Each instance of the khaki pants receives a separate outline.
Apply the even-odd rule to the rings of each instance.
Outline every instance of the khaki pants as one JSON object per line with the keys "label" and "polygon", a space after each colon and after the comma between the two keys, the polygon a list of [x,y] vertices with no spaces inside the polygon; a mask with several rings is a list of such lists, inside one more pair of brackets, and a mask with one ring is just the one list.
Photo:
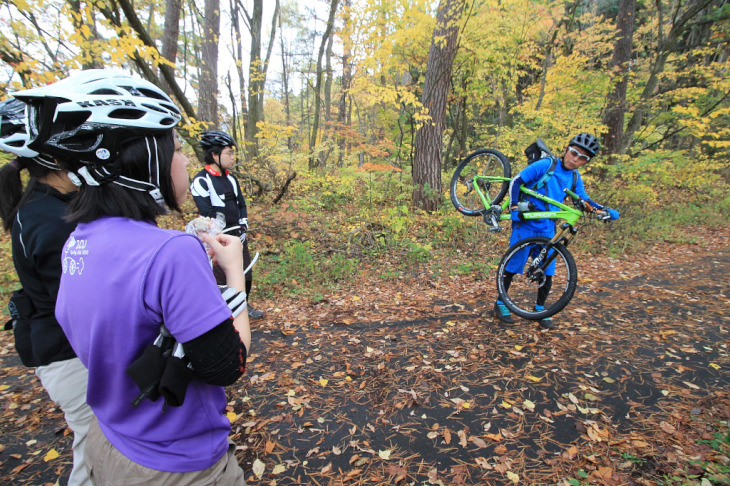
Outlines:
{"label": "khaki pants", "polygon": [[36,367],[35,372],[52,400],[63,410],[67,424],[74,434],[72,449],[73,453],[73,465],[68,482],[68,486],[92,486],[84,460],[84,451],[89,425],[94,413],[86,402],[86,396],[88,377],[88,371],[77,357],[69,360],[54,362],[44,366]]}
{"label": "khaki pants", "polygon": [[243,473],[235,457],[235,447],[232,442],[226,454],[218,461],[208,469],[184,473],[173,473],[148,468],[131,461],[122,454],[108,441],[99,427],[98,422],[94,417],[89,429],[88,442],[86,449],[86,463],[94,486],[124,486],[151,485],[160,486],[164,485],[177,486],[246,486]]}

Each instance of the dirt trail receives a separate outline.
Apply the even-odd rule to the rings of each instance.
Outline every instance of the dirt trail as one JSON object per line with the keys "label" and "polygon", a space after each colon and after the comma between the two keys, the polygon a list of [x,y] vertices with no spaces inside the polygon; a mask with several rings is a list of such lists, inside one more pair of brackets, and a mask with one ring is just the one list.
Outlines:
{"label": "dirt trail", "polygon": [[[681,246],[646,255],[643,261],[577,256],[580,274],[579,290],[569,308],[556,318],[556,331],[540,331],[533,322],[519,320],[514,326],[497,323],[487,313],[493,302],[493,281],[463,277],[436,281],[426,277],[406,285],[374,280],[316,304],[285,299],[267,303],[269,318],[254,324],[253,349],[245,379],[229,390],[229,412],[236,413],[232,428],[249,484],[418,484],[525,484],[556,483],[579,477],[599,484],[639,484],[646,478],[672,473],[698,454],[712,454],[694,444],[702,432],[699,419],[719,418],[730,409],[730,323],[729,248],[721,245],[709,250]],[[2,427],[0,478],[4,484],[53,484],[70,469],[70,442],[60,413],[48,400],[31,371],[20,368],[7,333],[0,340]],[[61,452],[58,458],[44,461],[49,450]]]}

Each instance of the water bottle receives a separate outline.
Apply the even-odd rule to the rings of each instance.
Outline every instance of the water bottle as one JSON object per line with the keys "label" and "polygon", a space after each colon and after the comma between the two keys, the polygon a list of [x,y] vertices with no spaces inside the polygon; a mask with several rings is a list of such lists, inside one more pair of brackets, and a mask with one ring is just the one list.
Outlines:
{"label": "water bottle", "polygon": [[519,201],[517,205],[517,211],[520,212],[524,212],[533,211],[536,209],[535,208],[534,204],[530,201]]}

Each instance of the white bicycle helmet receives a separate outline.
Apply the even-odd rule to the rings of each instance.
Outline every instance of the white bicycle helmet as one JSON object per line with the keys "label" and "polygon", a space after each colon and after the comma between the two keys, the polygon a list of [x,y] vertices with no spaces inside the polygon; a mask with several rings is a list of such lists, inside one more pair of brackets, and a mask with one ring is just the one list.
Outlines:
{"label": "white bicycle helmet", "polygon": [[0,103],[0,149],[11,153],[17,156],[31,159],[40,165],[56,170],[60,168],[51,157],[46,157],[27,147],[28,140],[28,136],[26,128],[26,105],[21,101],[14,98],[10,98]]}
{"label": "white bicycle helmet", "polygon": [[173,128],[181,119],[180,111],[160,88],[147,81],[118,71],[102,70],[84,70],[48,86],[18,92],[13,95],[28,104],[27,124],[29,131],[28,147],[39,152],[78,161],[82,163],[103,165],[115,159],[118,152],[130,139],[162,133]]}

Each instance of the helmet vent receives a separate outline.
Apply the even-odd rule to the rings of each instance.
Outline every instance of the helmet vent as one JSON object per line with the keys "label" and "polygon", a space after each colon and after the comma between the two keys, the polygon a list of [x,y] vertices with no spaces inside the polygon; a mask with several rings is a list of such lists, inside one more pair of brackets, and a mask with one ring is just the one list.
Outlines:
{"label": "helmet vent", "polygon": [[168,101],[165,96],[160,93],[153,90],[142,88],[137,88],[137,90],[145,96],[151,98],[163,101]]}
{"label": "helmet vent", "polygon": [[171,112],[179,115],[180,113],[179,109],[176,106],[164,103],[160,103],[160,106],[162,106],[166,108]]}
{"label": "helmet vent", "polygon": [[109,118],[116,119],[124,119],[133,120],[142,118],[145,114],[145,112],[140,110],[128,109],[124,108],[120,108],[113,111],[108,114]]}
{"label": "helmet vent", "polygon": [[91,115],[91,111],[80,111],[76,112],[58,112],[56,120],[52,128],[52,133],[56,134],[61,133],[70,132],[77,129],[83,125]]}
{"label": "helmet vent", "polygon": [[144,103],[142,103],[143,106],[149,109],[156,111],[160,113],[166,113],[165,111],[158,107],[150,104]]}
{"label": "helmet vent", "polygon": [[94,95],[107,95],[118,96],[121,94],[117,91],[109,88],[103,88],[99,89],[89,93],[89,94]]}

